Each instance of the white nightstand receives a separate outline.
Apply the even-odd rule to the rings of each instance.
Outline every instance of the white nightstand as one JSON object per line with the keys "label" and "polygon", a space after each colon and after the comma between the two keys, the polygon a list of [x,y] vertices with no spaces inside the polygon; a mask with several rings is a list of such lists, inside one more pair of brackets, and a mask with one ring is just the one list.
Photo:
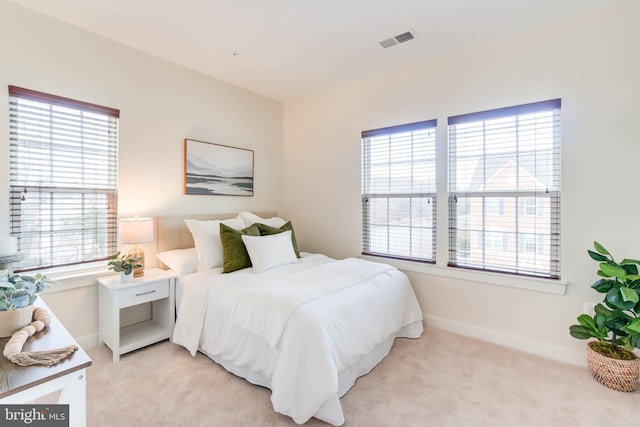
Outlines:
{"label": "white nightstand", "polygon": [[[165,339],[171,339],[175,322],[175,274],[170,270],[163,270],[155,268],[145,269],[143,277],[134,278],[131,283],[121,283],[119,275],[115,275],[98,278],[99,288],[99,340],[100,344],[104,343],[112,350],[114,363],[118,362],[120,355]],[[120,327],[120,309],[148,302],[152,302],[152,319],[124,327]]]}

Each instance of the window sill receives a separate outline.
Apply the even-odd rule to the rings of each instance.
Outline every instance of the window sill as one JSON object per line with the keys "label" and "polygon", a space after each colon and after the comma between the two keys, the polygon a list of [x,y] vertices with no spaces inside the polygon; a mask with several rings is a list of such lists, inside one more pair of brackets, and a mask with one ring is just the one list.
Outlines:
{"label": "window sill", "polygon": [[478,282],[527,290],[560,295],[564,295],[568,284],[566,281],[526,277],[513,275],[462,269],[451,267],[442,267],[437,265],[392,259],[365,255],[360,255],[361,258],[376,262],[383,262],[394,266],[400,270],[418,273],[427,274]]}
{"label": "window sill", "polygon": [[98,268],[52,273],[46,275],[52,280],[56,282],[56,284],[52,284],[45,292],[50,293],[58,292],[97,285],[97,278],[114,273],[104,267],[98,267]]}

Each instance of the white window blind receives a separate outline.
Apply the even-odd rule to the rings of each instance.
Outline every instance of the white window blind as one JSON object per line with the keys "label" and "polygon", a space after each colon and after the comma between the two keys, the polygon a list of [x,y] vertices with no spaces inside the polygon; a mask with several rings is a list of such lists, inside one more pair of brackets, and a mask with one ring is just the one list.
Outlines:
{"label": "white window blind", "polygon": [[541,102],[457,116],[448,118],[449,141],[449,265],[459,267],[553,278],[560,278],[560,117],[561,99]]}
{"label": "white window blind", "polygon": [[436,199],[436,120],[432,120],[362,132],[362,221],[363,227],[362,250],[363,254],[382,256],[431,262],[435,261]]}
{"label": "white window blind", "polygon": [[9,85],[10,143],[10,234],[18,237],[19,251],[24,257],[17,271],[40,270],[105,260],[116,252],[117,238],[117,174],[118,110],[86,103]]}

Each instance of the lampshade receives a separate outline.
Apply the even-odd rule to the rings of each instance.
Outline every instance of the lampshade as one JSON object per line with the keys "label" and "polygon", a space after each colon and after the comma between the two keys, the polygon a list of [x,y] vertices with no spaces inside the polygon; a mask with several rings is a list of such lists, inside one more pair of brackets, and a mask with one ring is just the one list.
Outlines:
{"label": "lampshade", "polygon": [[17,237],[0,237],[0,257],[11,256],[17,254]]}
{"label": "lampshade", "polygon": [[150,242],[154,240],[153,219],[151,218],[133,217],[135,218],[125,218],[120,220],[120,235],[121,243],[128,244],[134,244]]}

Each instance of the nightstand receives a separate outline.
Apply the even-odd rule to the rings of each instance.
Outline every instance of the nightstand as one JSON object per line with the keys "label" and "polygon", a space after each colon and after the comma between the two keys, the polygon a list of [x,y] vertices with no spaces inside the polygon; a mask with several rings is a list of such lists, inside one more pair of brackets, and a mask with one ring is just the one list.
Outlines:
{"label": "nightstand", "polygon": [[[120,355],[165,339],[171,339],[175,322],[175,273],[170,270],[152,269],[145,269],[143,277],[134,278],[132,282],[126,283],[121,283],[119,275],[115,275],[98,278],[99,288],[99,344],[105,343],[112,351],[114,364],[119,361]],[[145,303],[151,303],[152,319],[124,327],[120,326],[120,310],[124,308]]]}

